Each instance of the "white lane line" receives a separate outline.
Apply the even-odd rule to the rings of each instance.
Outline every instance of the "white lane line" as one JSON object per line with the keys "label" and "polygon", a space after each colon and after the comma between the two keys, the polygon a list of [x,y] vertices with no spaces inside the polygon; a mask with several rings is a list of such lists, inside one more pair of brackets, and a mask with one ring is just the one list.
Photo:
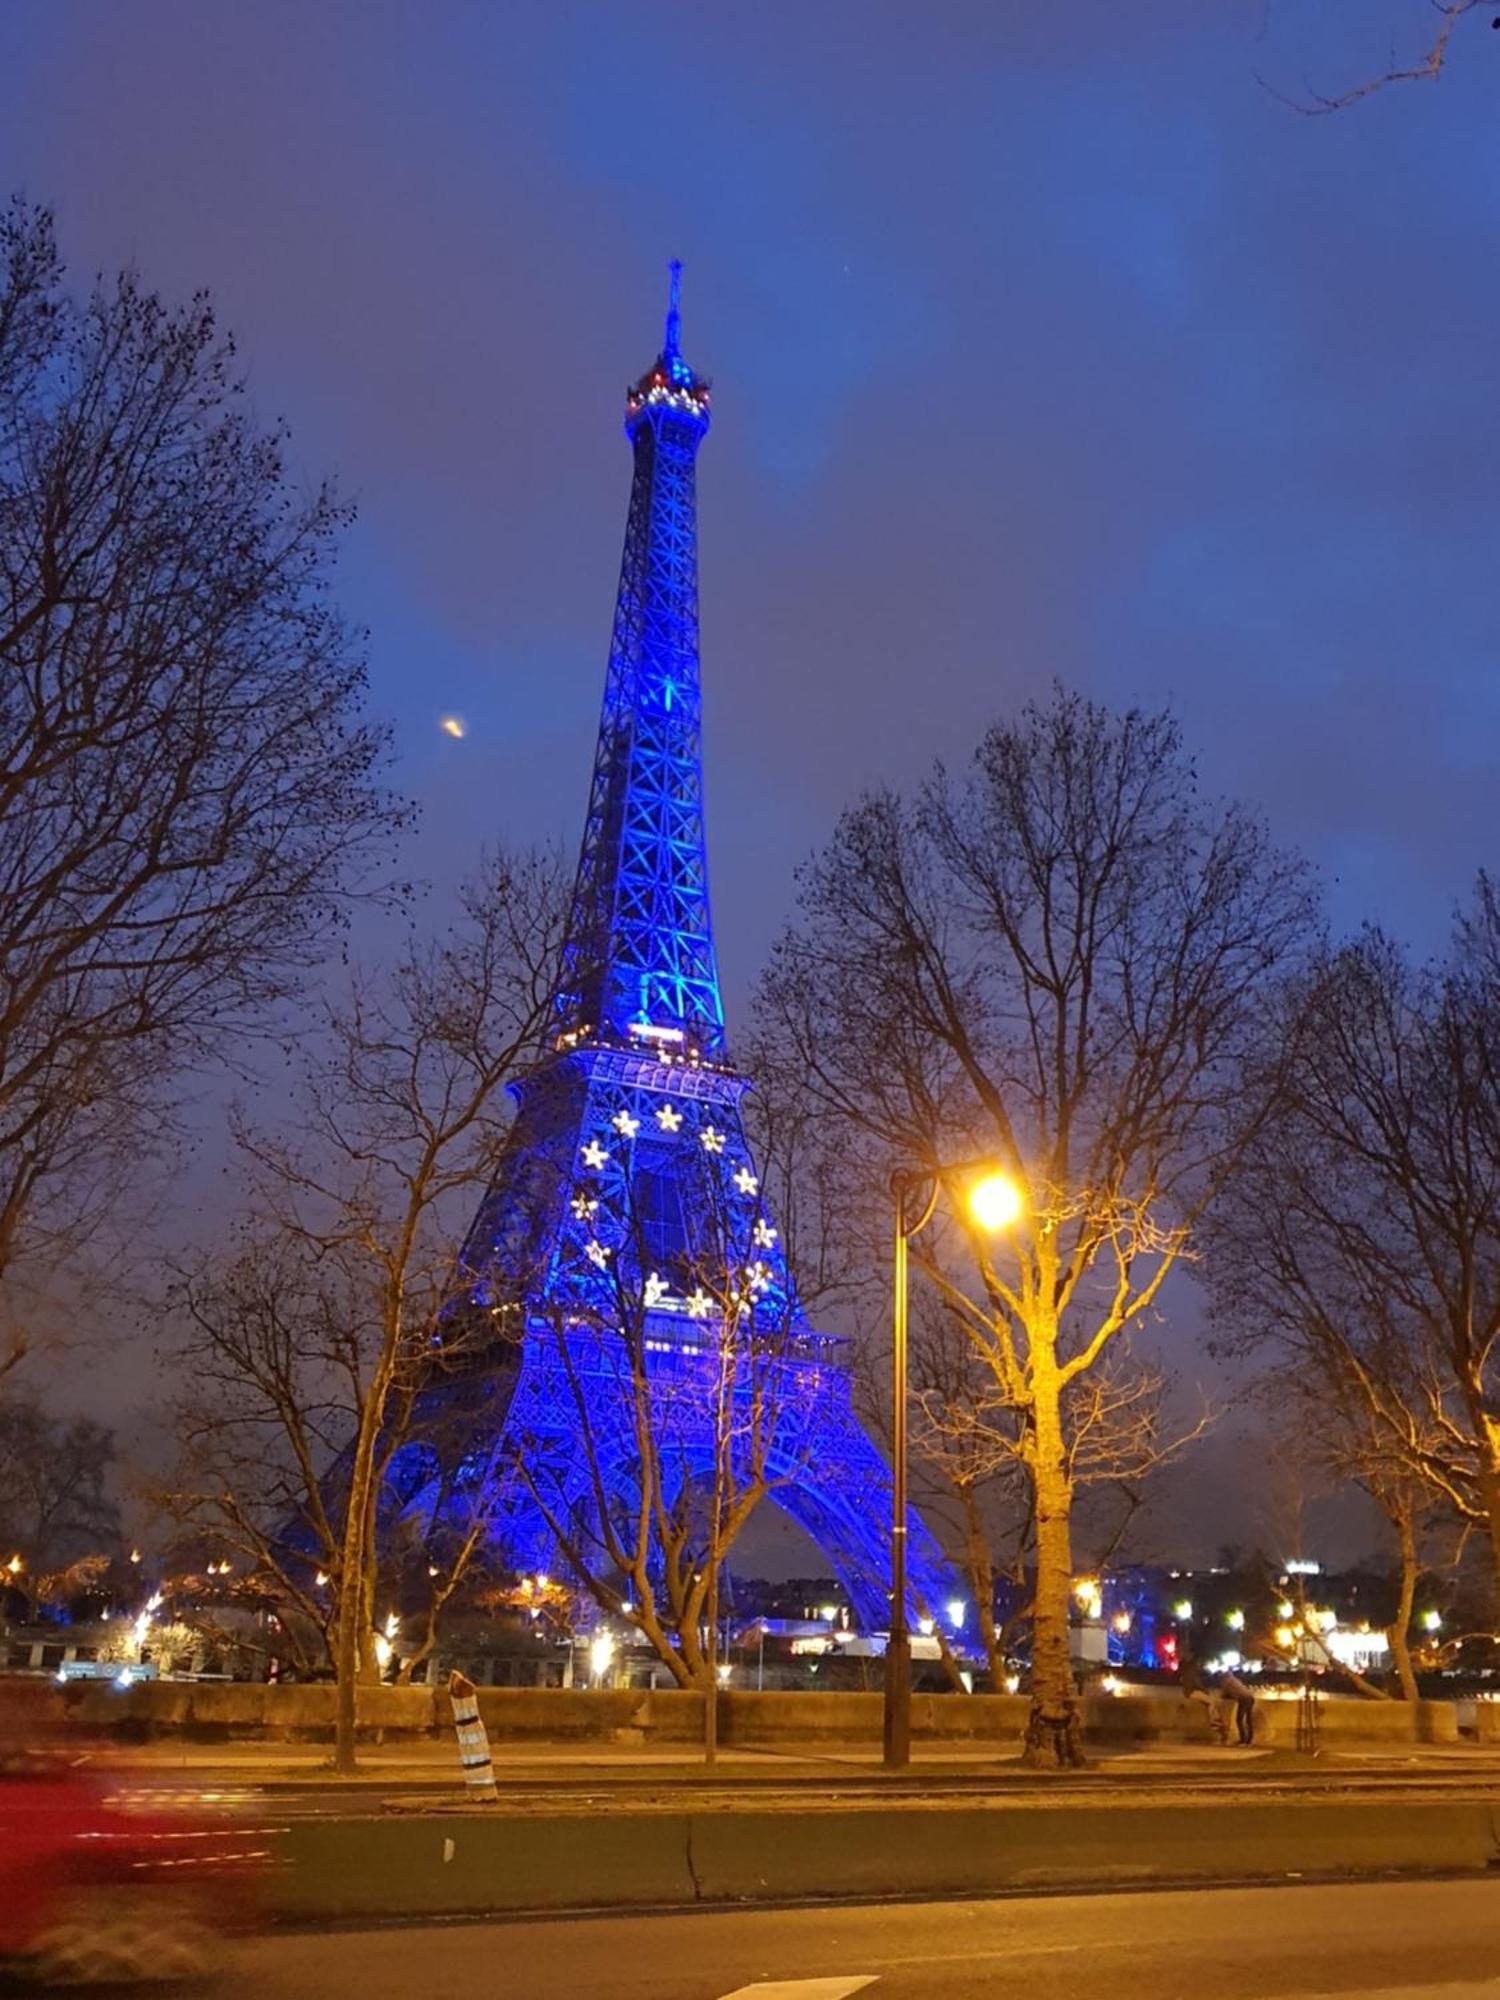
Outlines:
{"label": "white lane line", "polygon": [[[965,1963],[991,1959],[999,1960],[1083,1953],[1097,1948],[1097,1940],[1057,1941],[1018,1942],[1002,1946],[974,1948],[948,1953],[930,1952],[908,1955],[885,1955],[878,1962],[887,1967],[950,1963]],[[1384,2000],[1384,1996],[1361,1996],[1358,2000]],[[1500,1987],[1496,1999],[1500,2000]]]}
{"label": "white lane line", "polygon": [[785,1981],[758,1982],[736,1989],[732,1993],[722,1996],[722,2000],[842,2000],[874,1984],[879,1975],[864,1975],[851,1977],[832,1977]]}

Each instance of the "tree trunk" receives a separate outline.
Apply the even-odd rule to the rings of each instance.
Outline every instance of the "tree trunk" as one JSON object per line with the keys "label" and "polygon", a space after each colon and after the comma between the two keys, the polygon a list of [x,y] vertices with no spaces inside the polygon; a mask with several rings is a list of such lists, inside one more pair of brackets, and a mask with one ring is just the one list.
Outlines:
{"label": "tree trunk", "polygon": [[435,1649],[435,1628],[438,1615],[437,1610],[429,1609],[427,1624],[423,1636],[414,1651],[402,1657],[396,1678],[397,1685],[412,1685],[415,1670],[425,1662]]}
{"label": "tree trunk", "polygon": [[[360,1581],[359,1589],[361,1608],[358,1624],[359,1652],[358,1680],[365,1685],[379,1685],[382,1671],[376,1643],[376,1577],[372,1559]],[[367,1503],[373,1512],[375,1504],[373,1492]]]}
{"label": "tree trunk", "polygon": [[978,1619],[993,1693],[1005,1692],[1005,1653],[1000,1631],[995,1621],[992,1594],[989,1599],[981,1602],[978,1608]]}
{"label": "tree trunk", "polygon": [[688,1623],[685,1617],[679,1626],[679,1645],[673,1646],[664,1630],[650,1595],[650,1584],[639,1575],[633,1576],[637,1628],[652,1647],[661,1663],[665,1665],[679,1688],[691,1689],[699,1685],[698,1677],[689,1661],[684,1656],[684,1650],[680,1642],[682,1628]]}
{"label": "tree trunk", "polygon": [[1500,1623],[1500,1435],[1487,1417],[1481,1413],[1478,1425],[1482,1448],[1480,1483],[1486,1512],[1490,1555],[1492,1601],[1491,1608],[1492,1623]]}
{"label": "tree trunk", "polygon": [[961,1494],[966,1524],[964,1568],[975,1601],[976,1619],[990,1677],[992,1692],[1003,1692],[1004,1658],[994,1614],[995,1573],[988,1538],[977,1498],[972,1488],[965,1488]]}
{"label": "tree trunk", "polygon": [[357,1690],[360,1664],[359,1624],[360,1593],[356,1587],[341,1592],[334,1661],[336,1695],[334,1748],[332,1762],[335,1772],[348,1774],[356,1769]]}
{"label": "tree trunk", "polygon": [[1071,1498],[1062,1439],[1058,1381],[1051,1366],[1036,1368],[1034,1409],[1036,1430],[1031,1468],[1036,1496],[1036,1586],[1032,1617],[1031,1705],[1022,1759],[1029,1768],[1049,1770],[1085,1765],[1081,1742],[1081,1717],[1071,1663],[1069,1635],[1072,1580],[1071,1535]]}
{"label": "tree trunk", "polygon": [[718,1569],[715,1562],[707,1596],[707,1632],[706,1669],[704,1683],[704,1726],[703,1747],[705,1768],[716,1769],[718,1751]]}
{"label": "tree trunk", "polygon": [[354,1450],[344,1531],[335,1667],[336,1697],[333,1769],[346,1775],[356,1769],[357,1688],[372,1645],[369,1614],[372,1586],[366,1554],[370,1492],[375,1457],[375,1425],[369,1420],[368,1404]]}
{"label": "tree trunk", "polygon": [[1400,1586],[1397,1614],[1386,1631],[1403,1699],[1414,1705],[1419,1697],[1410,1649],[1409,1638],[1417,1580],[1417,1563],[1413,1525],[1409,1514],[1397,1523],[1400,1546]]}
{"label": "tree trunk", "polygon": [[681,1672],[684,1686],[697,1687],[704,1685],[705,1657],[701,1626],[704,1613],[704,1594],[694,1586],[686,1592],[680,1615],[669,1602],[668,1614],[676,1623],[677,1652],[681,1662],[680,1670],[675,1665],[673,1670]]}

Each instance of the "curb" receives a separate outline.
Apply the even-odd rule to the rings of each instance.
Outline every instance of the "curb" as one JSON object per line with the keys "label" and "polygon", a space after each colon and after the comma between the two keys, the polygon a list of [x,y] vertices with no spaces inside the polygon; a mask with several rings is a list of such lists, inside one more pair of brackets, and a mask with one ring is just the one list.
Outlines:
{"label": "curb", "polygon": [[933,1807],[916,1818],[863,1807],[799,1810],[505,1817],[483,1812],[295,1823],[278,1836],[280,1864],[265,1900],[269,1916],[296,1921],[503,1914],[843,1899],[911,1898],[1238,1882],[1293,1875],[1329,1878],[1408,1873],[1479,1873],[1500,1864],[1495,1811],[1484,1801],[1363,1801],[1311,1799],[1262,1803],[1081,1806],[1061,1802],[1042,1811],[1010,1804]]}

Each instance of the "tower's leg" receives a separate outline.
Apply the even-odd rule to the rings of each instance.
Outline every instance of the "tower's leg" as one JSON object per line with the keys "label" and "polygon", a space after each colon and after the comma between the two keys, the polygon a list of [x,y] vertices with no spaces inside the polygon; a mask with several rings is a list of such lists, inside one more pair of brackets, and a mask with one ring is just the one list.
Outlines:
{"label": "tower's leg", "polygon": [[[776,1504],[816,1542],[849,1596],[860,1625],[867,1630],[886,1630],[890,1617],[892,1490],[889,1468],[851,1410],[846,1387],[812,1412],[794,1461],[777,1467]],[[916,1514],[908,1513],[908,1619],[915,1630],[923,1617],[942,1618],[959,1591],[941,1551]]]}
{"label": "tower's leg", "polygon": [[[890,1470],[852,1410],[849,1378],[841,1368],[791,1366],[768,1464],[771,1500],[814,1541],[845,1590],[862,1629],[879,1633],[889,1625],[891,1494]],[[596,1479],[612,1501],[628,1500],[639,1488],[630,1390],[606,1367],[595,1367],[575,1385],[545,1333],[527,1339],[506,1421],[503,1462],[528,1465],[554,1517],[578,1523],[588,1537]],[[670,1505],[683,1479],[706,1480],[713,1464],[713,1441],[702,1397],[665,1398],[658,1440],[661,1480]],[[557,1566],[560,1559],[543,1511],[518,1470],[506,1473],[507,1495],[497,1510],[494,1537],[507,1565],[522,1570]],[[913,1512],[908,1525],[908,1618],[915,1629],[923,1619],[946,1620],[949,1604],[962,1593],[936,1542]]]}

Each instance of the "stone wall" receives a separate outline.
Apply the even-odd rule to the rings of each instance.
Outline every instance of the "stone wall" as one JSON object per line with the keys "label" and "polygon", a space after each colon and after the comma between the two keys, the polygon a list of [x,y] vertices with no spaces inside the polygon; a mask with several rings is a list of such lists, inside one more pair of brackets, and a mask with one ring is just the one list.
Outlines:
{"label": "stone wall", "polygon": [[[1315,1711],[1318,1742],[1325,1747],[1423,1743],[1453,1743],[1458,1741],[1456,1703],[1422,1700],[1414,1704],[1347,1697],[1326,1697],[1319,1700]],[[1295,1700],[1258,1700],[1255,1713],[1255,1741],[1279,1747],[1295,1747],[1297,1739],[1297,1723],[1300,1704]]]}
{"label": "stone wall", "polygon": [[[281,1685],[152,1681],[121,1689],[108,1682],[0,1681],[0,1734],[40,1735],[60,1728],[130,1740],[324,1742],[333,1734],[335,1690],[328,1684]],[[493,1741],[682,1746],[702,1738],[702,1696],[678,1689],[589,1690],[486,1688],[479,1690],[480,1711]],[[874,1745],[881,1741],[882,1699],[878,1693],[731,1690],[720,1698],[720,1741],[727,1747]],[[1318,1703],[1319,1736],[1326,1745],[1454,1741],[1458,1736],[1455,1704],[1381,1702],[1334,1696]],[[1100,1743],[1209,1741],[1208,1710],[1164,1690],[1085,1698],[1085,1735]],[[911,1725],[917,1742],[1014,1744],[1022,1733],[1028,1705],[1024,1695],[915,1694]],[[368,1740],[446,1735],[452,1724],[447,1695],[425,1687],[373,1687],[359,1691],[359,1727]],[[1298,1703],[1262,1698],[1256,1706],[1256,1741],[1275,1745],[1295,1743]],[[1479,1704],[1482,1740],[1500,1738],[1500,1704]]]}

